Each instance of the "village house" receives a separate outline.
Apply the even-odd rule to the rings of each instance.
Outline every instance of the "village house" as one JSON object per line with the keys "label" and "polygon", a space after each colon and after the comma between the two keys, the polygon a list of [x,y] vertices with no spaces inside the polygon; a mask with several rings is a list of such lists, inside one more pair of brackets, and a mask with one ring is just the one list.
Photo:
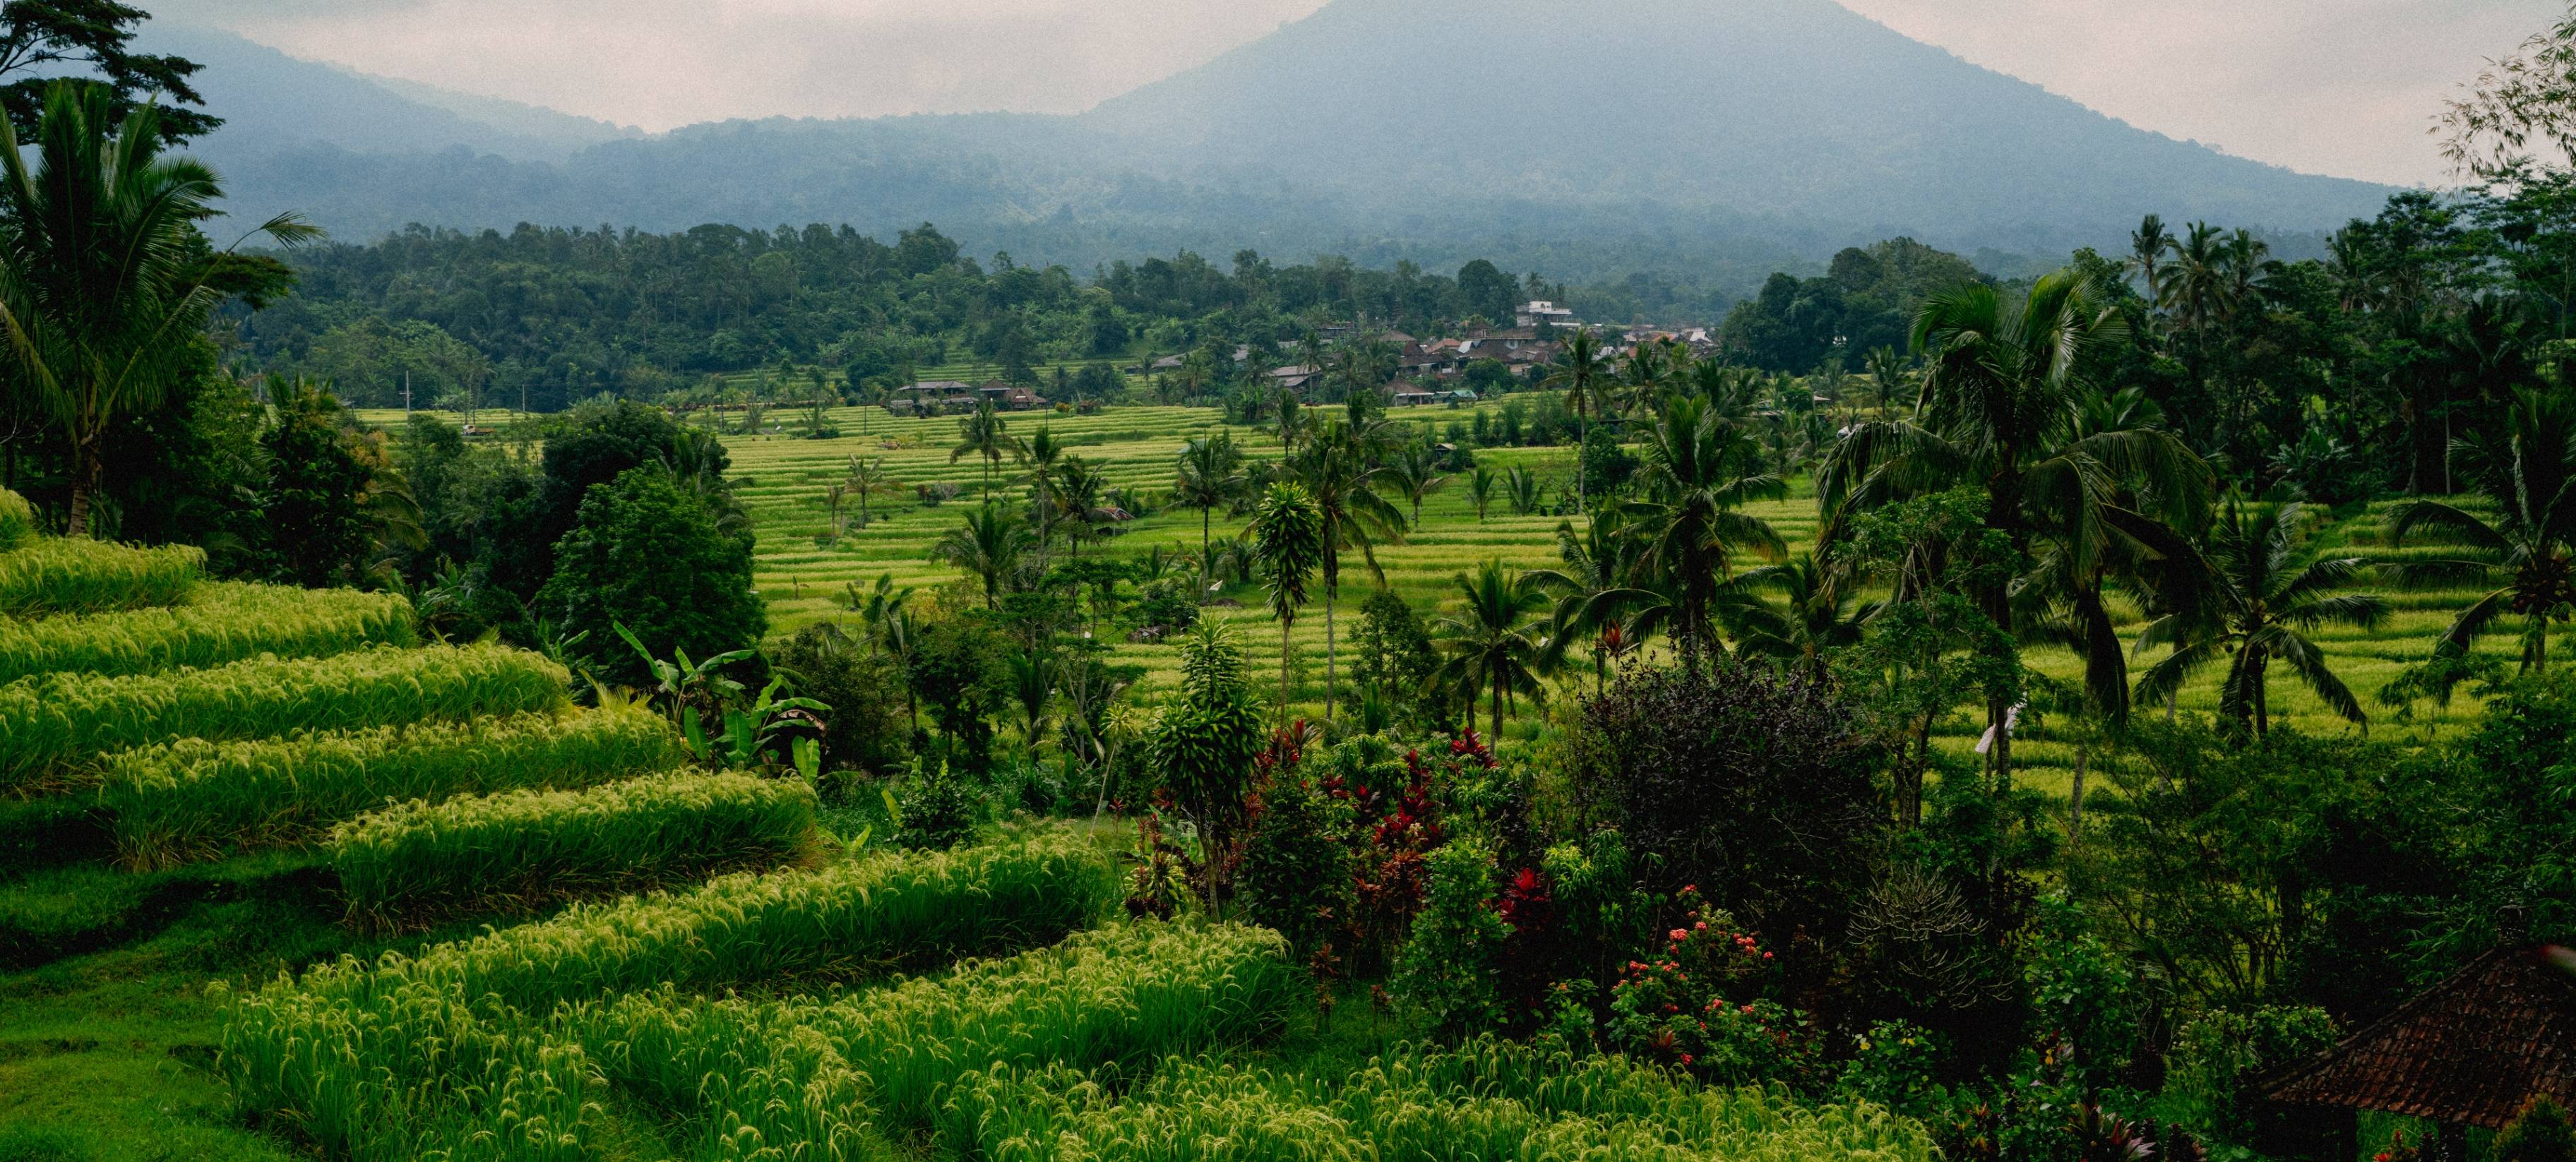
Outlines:
{"label": "village house", "polygon": [[960,381],[932,380],[890,390],[884,406],[888,412],[899,415],[935,415],[950,411],[972,410],[980,396],[979,389]]}
{"label": "village house", "polygon": [[1534,300],[1522,306],[1516,313],[1516,321],[1520,327],[1535,327],[1543,324],[1558,327],[1570,327],[1579,325],[1573,311],[1552,301]]}
{"label": "village house", "polygon": [[987,383],[976,391],[981,399],[992,403],[996,410],[1023,411],[1044,408],[1048,403],[1028,387],[995,380]]}

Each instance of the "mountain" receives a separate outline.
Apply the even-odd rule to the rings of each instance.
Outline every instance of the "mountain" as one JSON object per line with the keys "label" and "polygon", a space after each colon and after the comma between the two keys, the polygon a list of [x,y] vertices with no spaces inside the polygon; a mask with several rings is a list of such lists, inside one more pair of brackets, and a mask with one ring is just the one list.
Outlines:
{"label": "mountain", "polygon": [[1826,0],[1616,0],[1571,8],[1555,0],[1344,0],[1203,66],[1108,101],[1081,117],[1084,125],[1186,151],[1205,164],[1269,165],[1302,181],[1381,194],[1392,204],[1475,197],[1494,190],[1561,205],[1637,202],[1843,224],[1871,236],[1905,232],[1968,247],[1998,238],[2096,239],[2134,225],[2143,212],[2284,229],[2325,227],[2374,209],[2389,191],[2369,183],[2301,175],[2141,130],[1893,31]]}
{"label": "mountain", "polygon": [[641,132],[531,106],[363,74],[334,65],[303,60],[225,31],[173,24],[148,24],[136,42],[145,51],[177,54],[205,66],[196,79],[209,109],[227,120],[225,126],[196,145],[196,150],[215,162],[256,159],[319,146],[378,156],[435,154],[458,148],[516,161],[555,162],[604,141],[641,136]]}
{"label": "mountain", "polygon": [[1748,290],[1768,270],[1816,264],[1841,246],[1904,233],[1952,250],[2059,257],[2076,245],[2119,245],[2142,213],[2290,234],[2330,229],[2379,207],[2388,188],[2271,167],[2139,129],[1905,37],[1825,0],[1599,0],[1577,7],[1534,0],[1341,0],[1213,61],[1069,117],[1006,114],[721,122],[652,136],[542,110],[371,78],[216,36],[155,46],[201,59],[211,107],[233,123],[203,144],[245,217],[297,207],[344,238],[370,238],[415,222],[463,228],[612,224],[666,232],[714,221],[749,226],[843,223],[879,235],[930,220],[978,254],[1006,248],[1025,261],[1091,264],[1185,247],[1222,255],[1247,246],[1296,259],[1329,249],[1375,265],[1407,258],[1438,269],[1478,256],[1567,279],[1661,272]]}

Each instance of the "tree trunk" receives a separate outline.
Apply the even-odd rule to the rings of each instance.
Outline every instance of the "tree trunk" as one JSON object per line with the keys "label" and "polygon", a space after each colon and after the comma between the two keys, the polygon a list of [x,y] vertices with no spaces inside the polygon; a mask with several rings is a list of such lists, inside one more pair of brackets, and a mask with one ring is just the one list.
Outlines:
{"label": "tree trunk", "polygon": [[1335,606],[1337,602],[1337,581],[1328,578],[1326,586],[1326,602],[1325,617],[1327,629],[1327,689],[1326,722],[1332,722],[1335,715],[1337,686],[1336,681],[1336,659]]}
{"label": "tree trunk", "polygon": [[76,450],[77,465],[70,494],[68,536],[83,539],[89,535],[90,514],[94,494],[97,490],[102,469],[102,459],[96,435],[83,440]]}
{"label": "tree trunk", "polygon": [[1490,729],[1486,744],[1490,748],[1498,738],[1501,730],[1502,714],[1503,679],[1499,671],[1494,677],[1491,694]]}
{"label": "tree trunk", "polygon": [[2070,791],[2068,845],[2070,852],[2081,846],[2083,799],[2090,748],[2079,748]]}
{"label": "tree trunk", "polygon": [[1211,547],[1211,528],[1212,506],[1202,505],[1202,552],[1199,562],[1201,569],[1199,591],[1195,599],[1198,604],[1206,605],[1208,584],[1213,580],[1213,569],[1210,557]]}
{"label": "tree trunk", "polygon": [[1290,691],[1289,669],[1290,649],[1290,634],[1293,627],[1293,618],[1282,619],[1282,634],[1278,701],[1279,707],[1279,724],[1284,727],[1287,723],[1287,710]]}

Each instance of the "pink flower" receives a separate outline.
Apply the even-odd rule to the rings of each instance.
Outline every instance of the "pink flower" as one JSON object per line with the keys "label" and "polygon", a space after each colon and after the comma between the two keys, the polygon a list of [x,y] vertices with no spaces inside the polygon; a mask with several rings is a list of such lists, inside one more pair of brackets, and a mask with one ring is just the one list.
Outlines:
{"label": "pink flower", "polygon": [[1762,954],[1762,958],[1766,961],[1772,960],[1774,958],[1774,954],[1769,952],[1765,952]]}
{"label": "pink flower", "polygon": [[1705,921],[1700,921],[1694,924],[1693,931],[1705,931],[1709,928]]}
{"label": "pink flower", "polygon": [[1668,934],[1670,939],[1675,942],[1680,942],[1686,939],[1688,935],[1687,930],[1677,928],[1672,930]]}

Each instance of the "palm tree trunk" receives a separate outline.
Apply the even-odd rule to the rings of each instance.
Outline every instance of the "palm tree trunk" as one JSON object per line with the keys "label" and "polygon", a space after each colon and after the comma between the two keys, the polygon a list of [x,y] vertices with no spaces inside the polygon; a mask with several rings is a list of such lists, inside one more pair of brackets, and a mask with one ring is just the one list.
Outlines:
{"label": "palm tree trunk", "polygon": [[1327,689],[1326,722],[1332,722],[1335,714],[1337,686],[1336,679],[1336,661],[1335,606],[1337,602],[1337,580],[1328,579],[1326,586],[1326,600],[1325,617],[1327,629]]}
{"label": "palm tree trunk", "polygon": [[93,435],[83,440],[76,450],[77,465],[70,496],[67,535],[74,538],[86,538],[89,534],[89,519],[93,497],[99,485],[103,459],[100,452],[98,438]]}
{"label": "palm tree trunk", "polygon": [[1490,703],[1490,732],[1485,744],[1490,748],[1499,737],[1503,713],[1502,704],[1504,681],[1502,674],[1498,671],[1494,674]]}
{"label": "palm tree trunk", "polygon": [[1210,559],[1211,543],[1211,526],[1212,506],[1202,505],[1202,553],[1199,561],[1201,568],[1199,591],[1195,598],[1196,602],[1203,605],[1207,600],[1206,591],[1208,583],[1212,580],[1212,563]]}
{"label": "palm tree trunk", "polygon": [[2268,702],[2266,676],[2267,658],[2259,657],[2252,662],[2252,683],[2257,738],[2268,735]]}
{"label": "palm tree trunk", "polygon": [[1280,675],[1278,697],[1280,725],[1284,727],[1287,722],[1287,710],[1290,691],[1290,634],[1293,627],[1293,618],[1285,618],[1281,623]]}

